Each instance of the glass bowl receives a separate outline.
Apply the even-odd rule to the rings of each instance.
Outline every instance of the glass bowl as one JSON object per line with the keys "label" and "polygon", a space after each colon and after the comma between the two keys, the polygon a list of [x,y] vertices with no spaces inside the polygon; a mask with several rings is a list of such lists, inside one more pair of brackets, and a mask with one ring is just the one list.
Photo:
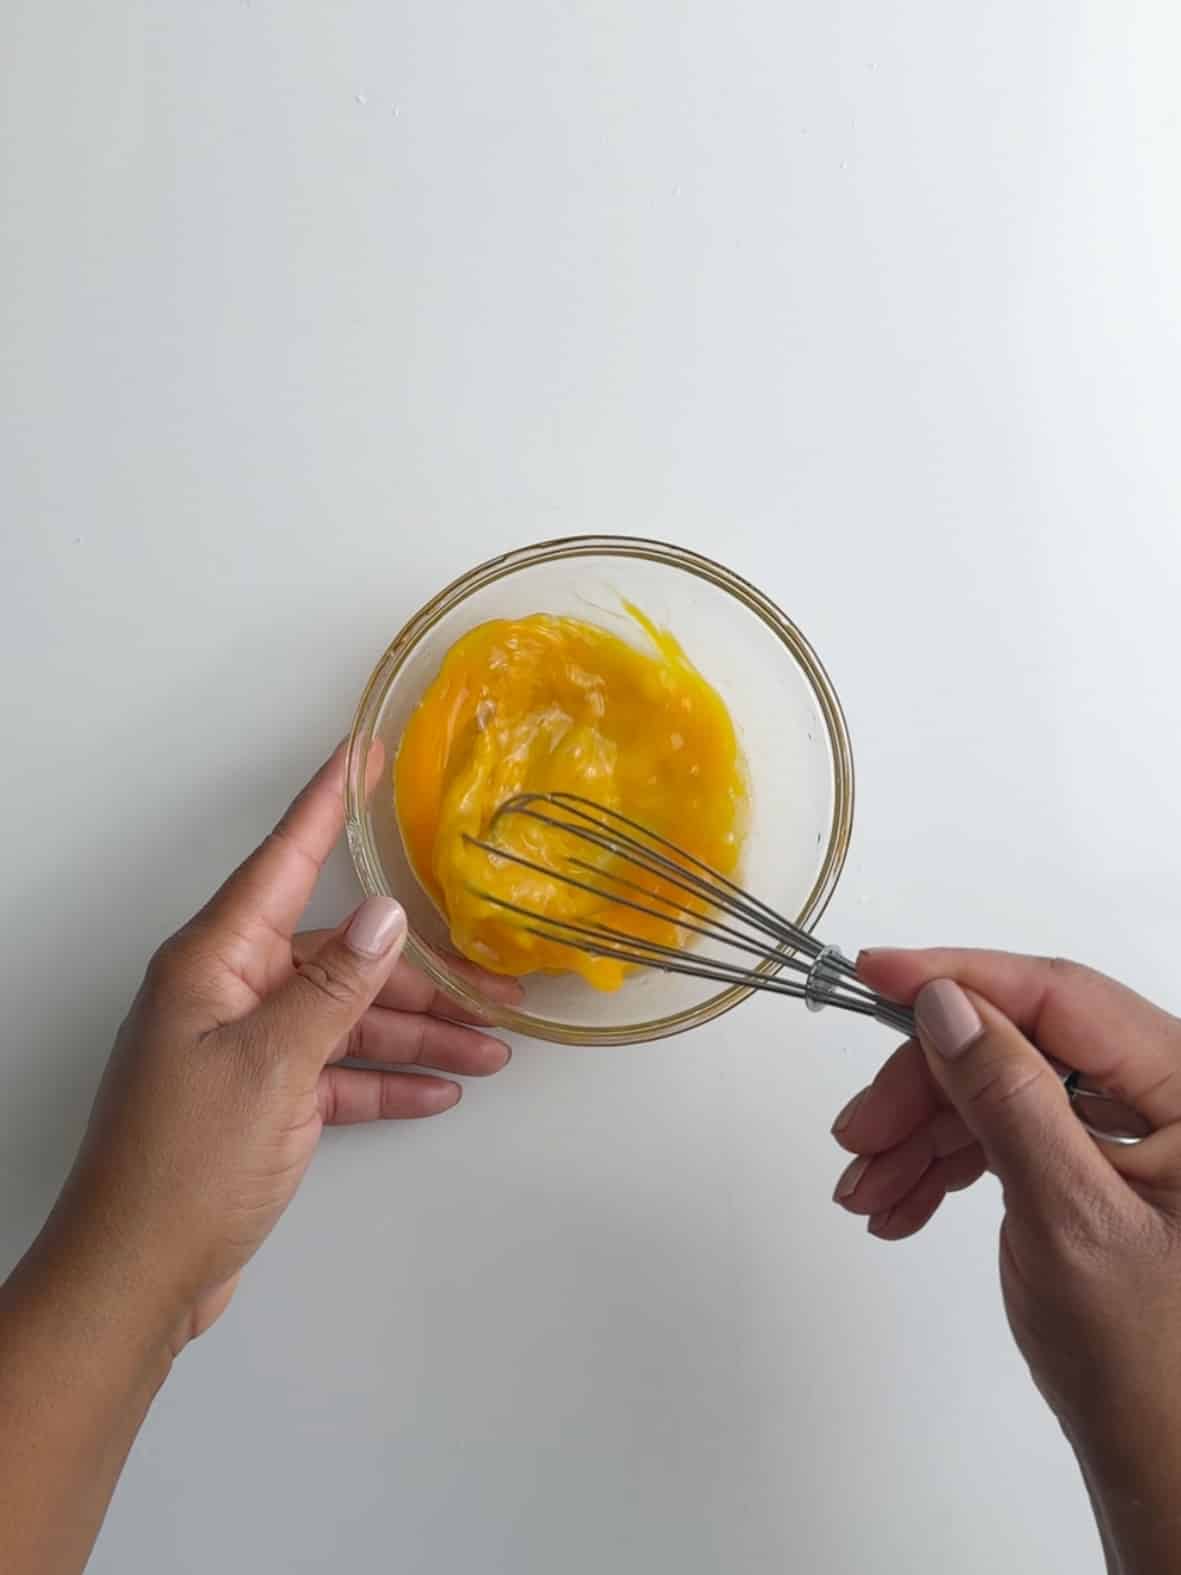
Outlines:
{"label": "glass bowl", "polygon": [[[809,930],[821,918],[839,879],[850,841],[854,798],[853,763],[846,724],[835,689],[804,635],[769,598],[727,568],[680,547],[621,535],[571,538],[530,546],[483,563],[444,589],[410,619],[378,662],[360,699],[349,742],[346,772],[347,837],[364,892],[397,896],[408,915],[407,957],[437,986],[499,1027],[548,1041],[584,1045],[628,1044],[657,1039],[706,1023],[743,1001],[751,991],[648,969],[634,973],[615,993],[602,993],[572,975],[540,975],[524,978],[524,1001],[514,1008],[489,1000],[455,966],[445,922],[412,873],[394,810],[392,770],[403,728],[455,640],[480,622],[541,612],[591,621],[642,648],[645,637],[621,605],[624,597],[680,640],[689,659],[726,702],[744,750],[750,779],[750,815],[740,877],[763,900]],[[381,772],[365,772],[374,740],[385,747]]]}

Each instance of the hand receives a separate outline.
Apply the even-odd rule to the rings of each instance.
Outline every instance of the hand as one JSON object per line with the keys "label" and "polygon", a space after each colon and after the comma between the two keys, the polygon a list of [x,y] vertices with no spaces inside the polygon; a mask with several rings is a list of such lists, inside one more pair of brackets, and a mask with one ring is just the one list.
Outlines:
{"label": "hand", "polygon": [[[226,1306],[243,1267],[270,1231],[299,1185],[324,1125],[434,1115],[453,1107],[462,1092],[453,1080],[400,1070],[408,1065],[474,1077],[496,1072],[510,1059],[507,1045],[455,1020],[463,1014],[400,959],[406,919],[396,902],[370,896],[336,932],[293,933],[319,873],[343,826],[343,754],[339,751],[290,807],[279,826],[200,913],[158,951],[118,1038],[78,1162],[47,1231],[50,1241],[116,1266],[141,1299],[167,1321],[173,1351],[207,1328]],[[485,990],[507,1001],[520,995],[515,981],[479,975]],[[346,1055],[390,1070],[342,1067]]]}
{"label": "hand", "polygon": [[[850,1212],[868,1216],[871,1233],[891,1241],[913,1234],[929,1220],[947,1193],[969,1185],[989,1167],[1002,1182],[1001,1280],[1011,1328],[1039,1386],[1078,1453],[1096,1505],[1113,1570],[1157,1572],[1175,1568],[1174,1486],[1181,1461],[1181,1022],[1119,984],[1079,965],[998,953],[941,950],[864,952],[858,964],[861,979],[894,1000],[915,1004],[919,1041],[903,1045],[836,1119],[836,1140],[857,1156],[837,1184],[836,1200]],[[1135,1148],[1096,1144],[1079,1123],[1046,1055],[1079,1070],[1146,1118],[1153,1134]]]}
{"label": "hand", "polygon": [[[86,1561],[128,1450],[177,1352],[222,1312],[246,1263],[270,1231],[300,1182],[325,1123],[432,1115],[454,1106],[461,1089],[450,1079],[393,1069],[415,1064],[454,1074],[483,1075],[503,1068],[510,1052],[500,1041],[453,1020],[461,1014],[398,958],[405,938],[405,916],[394,901],[371,896],[338,931],[297,936],[294,929],[343,822],[343,751],[339,751],[297,799],[274,832],[192,921],[157,952],[119,1036],[76,1165],[44,1230],[0,1289],[0,1568],[28,1575],[77,1575]],[[514,981],[479,975],[485,992],[509,1002],[520,994]],[[377,1063],[370,1069],[339,1065],[346,1056]]]}

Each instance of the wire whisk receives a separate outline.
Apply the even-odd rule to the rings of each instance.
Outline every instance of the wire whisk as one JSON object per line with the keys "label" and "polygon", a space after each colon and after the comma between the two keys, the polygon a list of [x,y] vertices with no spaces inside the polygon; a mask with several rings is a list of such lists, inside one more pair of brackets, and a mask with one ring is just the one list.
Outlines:
{"label": "wire whisk", "polygon": [[[490,822],[488,839],[467,836],[466,841],[486,854],[585,893],[607,908],[630,910],[758,961],[751,963],[645,938],[592,918],[584,924],[512,902],[475,886],[472,894],[519,919],[526,933],[619,962],[797,998],[816,1011],[828,1005],[870,1017],[908,1036],[915,1030],[911,1012],[877,994],[859,980],[853,962],[678,845],[617,811],[574,793],[520,794],[503,802]],[[572,850],[557,866],[536,860],[492,840],[509,817],[519,817],[570,837]],[[597,862],[582,855],[591,849],[600,856]]]}
{"label": "wire whisk", "polygon": [[[465,836],[465,842],[497,861],[504,861],[595,899],[581,922],[517,903],[473,885],[473,895],[518,919],[527,934],[631,966],[658,970],[799,999],[815,1012],[829,1006],[872,1019],[910,1038],[915,1033],[914,1012],[874,992],[857,977],[855,965],[838,947],[828,945],[677,844],[619,812],[575,793],[524,793],[507,799],[494,814],[486,838]],[[1053,1063],[1084,1127],[1102,1142],[1135,1145],[1149,1130],[1137,1113],[1069,1068]],[[557,863],[545,863],[494,840],[507,819],[516,817],[570,837],[572,850]],[[727,949],[750,962],[648,938],[600,921],[599,910],[623,909],[676,927],[674,931]]]}

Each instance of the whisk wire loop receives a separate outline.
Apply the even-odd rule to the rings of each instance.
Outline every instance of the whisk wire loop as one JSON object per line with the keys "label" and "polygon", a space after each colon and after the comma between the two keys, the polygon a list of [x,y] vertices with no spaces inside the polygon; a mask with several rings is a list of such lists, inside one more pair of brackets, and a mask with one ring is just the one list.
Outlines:
{"label": "whisk wire loop", "polygon": [[[672,925],[685,934],[725,946],[756,960],[753,966],[644,937],[603,922],[580,923],[505,899],[486,889],[473,887],[474,895],[523,921],[527,934],[618,962],[793,997],[817,1011],[827,1005],[874,1018],[908,1035],[914,1031],[911,1013],[874,993],[857,978],[854,964],[835,947],[828,946],[691,853],[620,812],[574,793],[519,794],[498,807],[486,838],[466,837],[468,844],[488,855],[595,898],[606,910],[625,910]],[[555,864],[531,858],[495,838],[508,817],[519,817],[570,837],[576,845],[593,848],[623,869],[571,854]]]}
{"label": "whisk wire loop", "polygon": [[[598,906],[580,921],[509,900],[474,884],[471,889],[480,900],[520,920],[525,934],[615,962],[800,999],[814,1012],[830,1006],[873,1019],[909,1037],[915,1029],[913,1012],[877,994],[857,977],[856,966],[838,947],[827,945],[726,876],[665,837],[616,810],[574,793],[522,793],[506,800],[494,814],[486,838],[465,836],[466,843],[496,862],[506,862],[595,899]],[[1148,1131],[1142,1120],[1104,1090],[1088,1086],[1068,1067],[1055,1067],[1083,1125],[1099,1140],[1115,1144],[1137,1144]],[[575,852],[551,864],[514,850],[496,837],[505,820],[515,816],[569,836],[577,846],[596,849],[607,860],[596,862]],[[613,910],[624,910],[672,925],[674,934],[710,941],[758,961],[753,965],[659,940],[603,922]],[[1105,1113],[1088,1120],[1089,1100]]]}

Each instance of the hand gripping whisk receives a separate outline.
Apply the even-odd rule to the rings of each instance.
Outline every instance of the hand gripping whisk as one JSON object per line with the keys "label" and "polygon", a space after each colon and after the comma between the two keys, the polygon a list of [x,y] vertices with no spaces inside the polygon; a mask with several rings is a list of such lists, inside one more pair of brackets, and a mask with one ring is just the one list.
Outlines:
{"label": "hand gripping whisk", "polygon": [[[579,795],[558,792],[512,796],[495,813],[486,838],[464,838],[493,860],[507,862],[589,895],[607,910],[625,910],[674,925],[685,935],[729,950],[723,956],[648,939],[615,927],[590,910],[583,922],[555,917],[473,886],[474,895],[518,919],[528,934],[618,962],[800,999],[814,1012],[829,1006],[871,1018],[909,1038],[915,1031],[912,1011],[877,994],[858,979],[854,963],[835,946],[825,944],[688,851],[624,815]],[[1055,1064],[1081,1122],[1096,1137],[1109,1143],[1134,1144],[1146,1135],[1142,1119],[1102,1090],[1082,1083],[1077,1072]],[[558,867],[537,861],[494,840],[498,830],[509,817],[521,817],[569,837],[571,851]]]}

